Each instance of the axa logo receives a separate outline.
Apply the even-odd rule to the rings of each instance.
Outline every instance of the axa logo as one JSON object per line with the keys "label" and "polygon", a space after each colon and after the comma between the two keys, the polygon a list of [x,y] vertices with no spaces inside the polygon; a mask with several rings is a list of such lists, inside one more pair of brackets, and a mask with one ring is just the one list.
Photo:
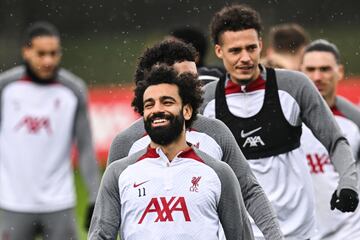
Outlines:
{"label": "axa logo", "polygon": [[201,176],[197,177],[193,177],[191,181],[192,185],[190,188],[190,191],[193,192],[198,192],[199,182],[201,178]]}
{"label": "axa logo", "polygon": [[41,129],[43,129],[50,135],[52,132],[50,121],[51,120],[47,117],[38,117],[28,116],[24,116],[20,121],[15,127],[15,129],[16,131],[24,127],[28,130],[28,133],[32,134],[36,134],[40,132]]}
{"label": "axa logo", "polygon": [[174,222],[173,212],[177,212],[182,213],[183,217],[186,222],[190,222],[191,221],[189,213],[186,202],[184,197],[176,197],[174,196],[170,198],[162,197],[158,197],[152,198],[147,206],[140,219],[138,224],[142,224],[145,218],[153,218],[155,222]]}
{"label": "axa logo", "polygon": [[246,138],[246,139],[242,147],[248,147],[246,146],[252,147],[256,147],[260,145],[264,146],[265,144],[261,138],[260,136],[249,136],[251,135],[258,131],[262,129],[262,127],[259,127],[257,128],[247,132],[244,132],[244,130],[240,131],[242,132],[240,133],[242,138]]}
{"label": "axa logo", "polygon": [[256,136],[252,137],[248,137],[245,141],[243,145],[243,147],[247,147],[248,146],[252,147],[256,147],[260,145],[264,146],[265,144],[261,138],[260,136]]}
{"label": "axa logo", "polygon": [[324,169],[325,165],[330,164],[330,160],[328,155],[324,153],[325,154],[320,155],[316,153],[314,154],[307,154],[306,156],[310,170],[311,173],[314,174],[324,173],[325,172]]}

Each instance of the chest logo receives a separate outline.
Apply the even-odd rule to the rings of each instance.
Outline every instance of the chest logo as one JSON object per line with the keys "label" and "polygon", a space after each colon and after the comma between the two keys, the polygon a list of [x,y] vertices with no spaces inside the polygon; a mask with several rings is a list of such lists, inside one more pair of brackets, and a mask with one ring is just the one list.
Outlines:
{"label": "chest logo", "polygon": [[265,144],[261,138],[260,136],[256,136],[252,137],[248,137],[245,141],[242,147],[243,147],[243,148],[248,146],[251,147],[256,147],[260,145],[265,146]]}
{"label": "chest logo", "polygon": [[258,127],[260,128],[257,128],[248,132],[245,133],[243,129],[241,132],[241,137],[244,138],[245,138],[262,129],[262,127]]}
{"label": "chest logo", "polygon": [[182,213],[185,221],[189,222],[191,221],[189,213],[186,202],[184,197],[177,197],[173,196],[173,197],[166,199],[166,197],[156,197],[151,199],[140,219],[138,223],[139,224],[141,224],[148,215],[154,216],[155,218],[154,222],[174,222],[173,214],[174,212],[178,212]]}
{"label": "chest logo", "polygon": [[50,124],[50,119],[47,117],[38,117],[28,116],[24,116],[20,121],[15,127],[15,129],[16,131],[23,127],[25,127],[28,131],[28,133],[33,134],[37,134],[39,133],[41,129],[43,129],[50,135],[52,132]]}
{"label": "chest logo", "polygon": [[326,154],[324,154],[320,155],[316,153],[314,154],[307,154],[306,156],[310,170],[311,173],[314,174],[324,173],[325,172],[324,169],[325,165],[330,164],[331,164],[330,161],[329,156]]}
{"label": "chest logo", "polygon": [[149,180],[136,184],[134,181],[133,187],[136,188],[142,185],[143,184],[144,184],[150,181]]}
{"label": "chest logo", "polygon": [[197,177],[193,177],[191,181],[192,185],[190,188],[190,192],[198,192],[199,182],[201,178],[201,176]]}

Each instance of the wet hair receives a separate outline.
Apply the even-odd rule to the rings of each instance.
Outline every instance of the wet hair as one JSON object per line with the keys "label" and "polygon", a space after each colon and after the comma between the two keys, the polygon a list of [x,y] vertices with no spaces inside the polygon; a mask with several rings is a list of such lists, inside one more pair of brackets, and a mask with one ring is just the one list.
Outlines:
{"label": "wet hair", "polygon": [[304,29],[304,28],[299,25],[295,23],[287,23],[278,25],[272,27],[269,33],[269,40],[270,46],[276,51],[274,52],[283,53],[296,54],[301,48],[306,46],[309,42],[309,37],[308,33]]}
{"label": "wet hair", "polygon": [[165,64],[171,66],[177,62],[190,61],[195,62],[197,54],[195,48],[191,45],[178,40],[165,40],[156,44],[152,47],[147,49],[139,59],[135,72],[134,79],[135,83],[143,80],[146,73],[150,71],[153,66],[159,64]]}
{"label": "wet hair", "polygon": [[326,40],[322,39],[318,39],[310,43],[305,49],[304,54],[306,53],[315,51],[328,52],[333,54],[338,65],[340,62],[340,53],[336,45]]}
{"label": "wet hair", "polygon": [[170,31],[170,35],[188,44],[192,44],[195,48],[199,54],[199,60],[198,67],[200,67],[204,65],[204,59],[206,55],[208,47],[208,42],[206,37],[202,31],[193,27],[180,27]]}
{"label": "wet hair", "polygon": [[23,41],[23,46],[26,47],[31,47],[32,45],[32,40],[37,37],[46,36],[55,37],[59,39],[60,39],[60,35],[58,29],[52,24],[48,22],[44,22],[42,21],[40,22],[36,22],[30,25],[26,30],[24,34]]}
{"label": "wet hair", "polygon": [[149,73],[145,76],[144,80],[137,82],[135,90],[134,89],[135,96],[132,102],[132,106],[137,113],[143,115],[144,110],[143,101],[143,97],[144,93],[149,86],[157,85],[165,83],[170,84],[175,84],[178,88],[179,95],[182,101],[183,106],[189,104],[192,108],[192,115],[190,119],[185,121],[186,128],[190,127],[193,122],[197,116],[198,110],[203,101],[202,96],[203,92],[201,88],[201,81],[197,81],[197,76],[191,73],[187,73],[178,74],[173,68],[163,64],[159,65],[156,65],[152,67]]}
{"label": "wet hair", "polygon": [[210,24],[210,30],[212,39],[215,45],[220,43],[220,36],[226,31],[240,31],[250,29],[255,29],[260,37],[262,29],[261,23],[261,19],[259,13],[253,9],[248,6],[244,5],[236,4],[237,5],[226,6],[216,13],[213,17]]}

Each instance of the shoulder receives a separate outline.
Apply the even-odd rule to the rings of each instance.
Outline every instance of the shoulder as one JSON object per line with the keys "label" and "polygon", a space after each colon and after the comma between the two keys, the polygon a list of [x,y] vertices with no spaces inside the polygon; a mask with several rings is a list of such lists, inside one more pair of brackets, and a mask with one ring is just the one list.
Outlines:
{"label": "shoulder", "polygon": [[343,97],[339,96],[336,96],[336,100],[335,104],[339,111],[347,118],[352,121],[359,127],[360,127],[360,112],[359,107],[354,104],[348,100]]}
{"label": "shoulder", "polygon": [[138,119],[129,127],[121,132],[114,138],[113,142],[116,143],[131,143],[139,139],[144,136],[145,131],[142,119]]}
{"label": "shoulder", "polygon": [[118,177],[123,173],[125,169],[134,164],[140,159],[140,157],[144,155],[146,151],[146,149],[143,150],[138,152],[132,155],[125,157],[113,162],[106,167],[106,171],[115,176]]}
{"label": "shoulder", "polygon": [[198,68],[198,75],[199,75],[198,79],[202,82],[203,85],[207,85],[209,83],[214,81],[218,81],[225,73],[224,69],[223,69],[216,67],[210,67],[212,68],[204,67],[200,67],[202,68]]}
{"label": "shoulder", "polygon": [[2,87],[9,83],[10,83],[17,80],[23,76],[25,72],[25,67],[23,66],[18,66],[13,68],[12,68],[1,73],[0,76],[0,87]]}
{"label": "shoulder", "polygon": [[304,73],[297,71],[288,70],[282,69],[275,69],[275,72],[279,89],[287,90],[292,89],[298,87],[303,87],[309,85],[313,85],[311,81]]}
{"label": "shoulder", "polygon": [[74,92],[74,94],[80,97],[86,97],[87,93],[87,88],[85,83],[82,79],[71,72],[65,69],[61,68],[58,73],[58,79],[59,83],[70,89],[70,90]]}
{"label": "shoulder", "polygon": [[212,118],[210,118],[200,115],[198,115],[196,120],[193,123],[192,128],[197,131],[205,133],[211,136],[216,136],[213,138],[218,138],[222,136],[228,132],[229,130],[225,123],[224,123],[220,120]]}
{"label": "shoulder", "polygon": [[116,136],[112,142],[110,149],[108,160],[109,164],[110,163],[128,155],[131,148],[134,143],[138,140],[143,137],[145,132],[142,119],[139,119],[136,121],[129,127],[118,134]]}
{"label": "shoulder", "polygon": [[195,153],[204,161],[204,163],[214,171],[221,181],[224,179],[228,179],[230,177],[228,176],[235,175],[233,172],[233,171],[229,165],[222,161],[217,160],[212,157],[206,153],[198,149],[194,148]]}
{"label": "shoulder", "polygon": [[200,112],[202,113],[208,104],[215,99],[216,90],[217,84],[221,81],[212,81],[204,86],[203,89],[204,92],[203,97],[204,100],[202,106],[200,108]]}

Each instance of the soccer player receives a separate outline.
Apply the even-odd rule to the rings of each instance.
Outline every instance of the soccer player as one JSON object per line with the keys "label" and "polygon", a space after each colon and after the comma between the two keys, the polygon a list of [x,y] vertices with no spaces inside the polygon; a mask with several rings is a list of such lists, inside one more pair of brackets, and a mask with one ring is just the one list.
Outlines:
{"label": "soccer player", "polygon": [[[315,137],[308,128],[304,125],[301,141],[301,147],[305,152],[313,182],[315,191],[317,226],[318,230],[316,235],[311,239],[360,239],[360,212],[358,208],[354,213],[344,213],[337,211],[330,211],[329,204],[324,204],[333,193],[339,180],[339,175],[335,170],[329,159],[329,153]],[[359,153],[360,145],[360,132],[358,126],[352,119],[360,119],[360,112],[355,106],[344,101],[340,97],[336,96],[336,90],[338,82],[344,77],[344,67],[340,61],[340,53],[337,47],[333,44],[325,40],[316,40],[306,47],[302,63],[302,71],[312,80],[330,108],[345,137],[349,142],[355,157]],[[334,208],[332,203],[332,209]]]}
{"label": "soccer player", "polygon": [[[335,207],[342,211],[354,211],[358,205],[357,195],[357,175],[354,159],[347,141],[340,132],[338,126],[321,96],[308,78],[300,72],[285,70],[276,70],[259,65],[260,55],[262,46],[261,37],[261,23],[259,14],[251,8],[243,5],[231,5],[225,7],[214,15],[210,25],[216,55],[222,60],[228,74],[219,81],[210,83],[205,86],[204,102],[202,111],[205,116],[219,119],[225,123],[231,130],[259,182],[264,189],[277,214],[281,229],[287,239],[308,239],[313,235],[315,223],[315,214],[314,195],[310,176],[304,154],[300,149],[301,123],[305,123],[328,150],[333,164],[340,176],[336,194],[331,199],[336,201]],[[261,233],[253,226],[255,237],[261,239]]]}
{"label": "soccer player", "polygon": [[228,165],[209,156],[190,144],[186,140],[186,130],[195,118],[202,99],[201,85],[196,76],[190,73],[179,75],[165,64],[153,68],[145,79],[137,84],[132,105],[136,111],[142,115],[146,131],[152,141],[147,148],[108,166],[104,175],[97,200],[89,234],[89,239],[116,239],[116,234],[120,231],[120,239],[195,239],[200,240],[219,239],[219,231],[221,222],[227,240],[253,239],[253,234],[242,199],[236,176]]}
{"label": "soccer player", "polygon": [[0,238],[5,239],[35,239],[35,235],[40,234],[47,239],[77,239],[76,224],[74,213],[74,207],[76,202],[71,158],[71,148],[75,139],[79,152],[79,165],[89,191],[88,222],[89,224],[96,197],[99,183],[99,174],[92,143],[87,108],[86,88],[82,80],[66,70],[59,67],[62,53],[59,34],[56,28],[48,22],[36,22],[28,28],[25,35],[22,51],[24,64],[0,74],[1,113],[0,152]]}
{"label": "soccer player", "polygon": [[[199,115],[192,125],[186,132],[187,141],[214,158],[219,159],[229,164],[234,171],[238,179],[245,205],[249,213],[268,240],[282,239],[282,234],[274,213],[269,202],[254,176],[248,164],[230,131],[221,121],[214,119],[210,119]],[[190,46],[178,41],[163,41],[146,50],[140,59],[135,74],[135,83],[144,80],[144,73],[148,72],[154,64],[164,63],[174,67],[178,73],[188,72],[196,73],[195,56],[195,50]],[[145,130],[143,122],[141,119],[130,126],[129,128],[118,134],[111,145],[109,155],[108,164],[119,159],[142,150],[150,143],[150,139]]]}
{"label": "soccer player", "polygon": [[300,66],[302,59],[304,49],[309,42],[309,37],[307,32],[299,25],[295,23],[283,23],[272,27],[269,33],[269,45],[266,51],[266,57],[260,61],[267,67],[290,69],[288,70],[300,70]]}

